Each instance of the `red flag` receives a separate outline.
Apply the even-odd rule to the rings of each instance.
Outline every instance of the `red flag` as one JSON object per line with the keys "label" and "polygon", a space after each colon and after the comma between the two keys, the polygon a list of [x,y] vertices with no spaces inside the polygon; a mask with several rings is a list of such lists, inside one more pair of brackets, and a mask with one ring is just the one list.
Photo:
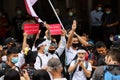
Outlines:
{"label": "red flag", "polygon": [[38,22],[44,22],[39,18],[38,17],[38,16],[35,11],[34,12],[33,5],[38,1],[36,0],[24,0],[26,8],[27,11],[30,16],[31,14],[31,16],[36,18]]}

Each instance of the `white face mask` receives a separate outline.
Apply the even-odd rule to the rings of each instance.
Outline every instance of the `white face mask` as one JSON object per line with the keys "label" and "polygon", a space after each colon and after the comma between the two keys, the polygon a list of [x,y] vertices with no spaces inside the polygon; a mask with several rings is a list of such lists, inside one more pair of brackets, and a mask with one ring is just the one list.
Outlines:
{"label": "white face mask", "polygon": [[2,56],[2,61],[5,62],[7,61],[7,56]]}
{"label": "white face mask", "polygon": [[108,39],[111,41],[113,41],[114,40],[112,36]]}
{"label": "white face mask", "polygon": [[98,10],[101,11],[102,9],[102,7],[98,7]]}
{"label": "white face mask", "polygon": [[19,10],[18,9],[17,14],[22,14],[22,12],[23,11]]}
{"label": "white face mask", "polygon": [[68,12],[69,16],[73,16],[73,12],[69,12],[69,14]]}

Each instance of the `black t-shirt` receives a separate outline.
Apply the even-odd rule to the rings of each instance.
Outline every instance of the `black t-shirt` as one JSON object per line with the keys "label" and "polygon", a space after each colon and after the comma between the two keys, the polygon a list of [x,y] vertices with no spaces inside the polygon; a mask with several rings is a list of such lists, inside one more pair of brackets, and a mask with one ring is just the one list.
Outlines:
{"label": "black t-shirt", "polygon": [[[11,68],[8,64],[4,63],[0,63],[0,77],[4,75],[10,68],[11,70]],[[14,69],[17,69],[20,73],[20,70],[16,65],[16,68]]]}

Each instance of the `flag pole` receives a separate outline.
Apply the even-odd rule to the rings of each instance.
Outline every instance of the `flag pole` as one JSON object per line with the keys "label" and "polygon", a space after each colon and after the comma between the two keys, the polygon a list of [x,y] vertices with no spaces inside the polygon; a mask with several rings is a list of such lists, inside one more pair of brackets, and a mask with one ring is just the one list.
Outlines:
{"label": "flag pole", "polygon": [[60,24],[64,30],[65,30],[65,29],[57,13],[55,9],[50,0],[48,0],[56,16]]}

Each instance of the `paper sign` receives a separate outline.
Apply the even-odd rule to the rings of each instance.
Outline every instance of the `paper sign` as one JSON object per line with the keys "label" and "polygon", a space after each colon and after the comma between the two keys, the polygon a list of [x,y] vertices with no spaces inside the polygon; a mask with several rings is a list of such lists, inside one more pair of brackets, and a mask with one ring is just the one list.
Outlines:
{"label": "paper sign", "polygon": [[59,24],[49,24],[50,26],[50,34],[53,35],[61,35],[62,34],[61,25]]}
{"label": "paper sign", "polygon": [[24,32],[26,32],[28,34],[37,34],[39,30],[39,24],[24,24]]}

